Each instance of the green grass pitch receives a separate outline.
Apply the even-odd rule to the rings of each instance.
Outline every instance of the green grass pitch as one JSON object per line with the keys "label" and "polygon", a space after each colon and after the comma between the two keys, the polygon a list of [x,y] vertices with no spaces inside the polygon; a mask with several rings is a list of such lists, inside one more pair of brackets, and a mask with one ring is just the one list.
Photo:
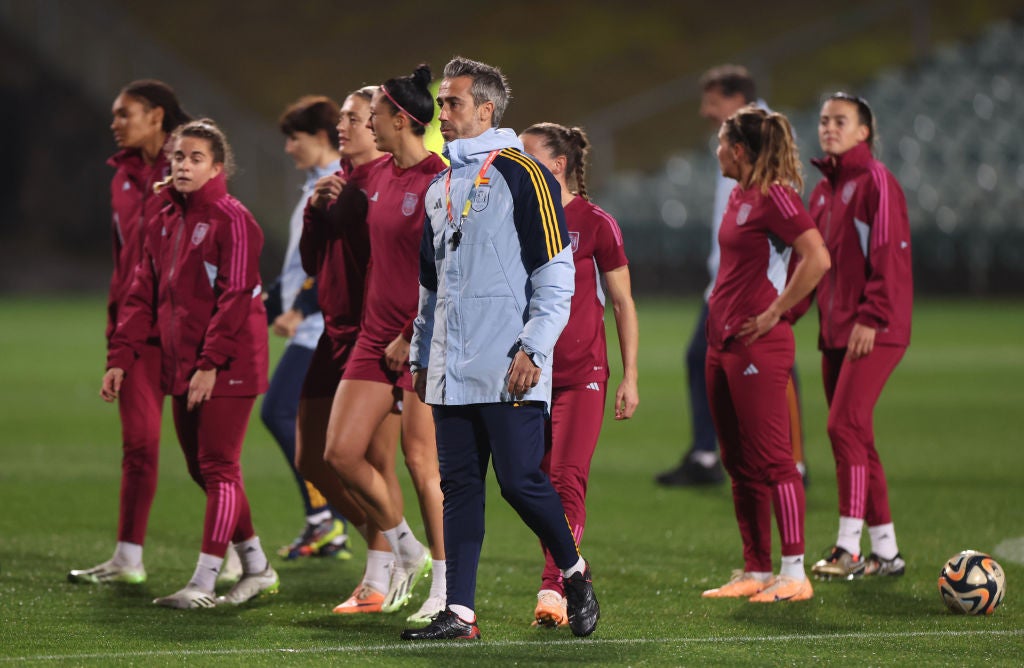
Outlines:
{"label": "green grass pitch", "polygon": [[[653,485],[652,475],[676,463],[690,437],[682,356],[697,309],[696,301],[638,300],[641,326],[641,407],[627,424],[607,419],[592,471],[584,553],[592,562],[603,618],[591,639],[529,627],[541,562],[536,541],[499,496],[492,477],[477,606],[484,641],[471,644],[407,644],[398,640],[405,614],[342,619],[329,610],[352,590],[361,574],[364,549],[358,545],[353,561],[279,561],[281,593],[241,608],[188,611],[157,609],[150,600],[182,586],[195,566],[204,502],[185,470],[166,412],[160,481],[144,557],[150,580],[142,586],[93,587],[67,584],[65,572],[107,559],[115,541],[120,451],[116,410],[97,397],[103,366],[103,300],[0,300],[0,663],[306,665],[378,663],[384,665],[766,665],[822,663],[833,665],[1020,665],[1024,656],[1024,446],[1024,302],[919,301],[912,347],[886,389],[876,414],[876,434],[887,472],[900,547],[909,564],[906,577],[843,583],[816,583],[813,601],[757,607],[744,601],[704,601],[699,592],[724,581],[742,560],[729,489],[665,490]],[[825,426],[814,317],[796,328],[810,474],[806,530],[809,563],[833,542],[837,524],[835,477]],[[269,551],[289,541],[302,526],[300,500],[276,446],[255,417],[244,448],[243,466],[258,531]],[[966,618],[945,612],[935,582],[945,558],[964,548],[991,551],[1007,572],[1008,597],[991,618]],[[408,520],[422,533],[412,502]],[[416,609],[426,587],[407,610]]]}

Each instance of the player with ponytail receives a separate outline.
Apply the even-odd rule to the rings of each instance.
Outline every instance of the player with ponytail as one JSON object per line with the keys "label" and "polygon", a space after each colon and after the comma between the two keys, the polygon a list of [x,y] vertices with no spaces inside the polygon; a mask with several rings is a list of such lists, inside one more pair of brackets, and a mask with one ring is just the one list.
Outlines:
{"label": "player with ponytail", "polygon": [[[717,154],[723,175],[736,179],[720,228],[721,265],[708,305],[706,380],[712,415],[721,445],[722,463],[732,479],[732,492],[743,545],[744,566],[728,583],[703,593],[706,598],[747,597],[753,602],[799,601],[811,598],[814,592],[804,570],[804,486],[790,447],[787,388],[796,350],[787,312],[807,296],[829,268],[830,260],[822,239],[797,193],[802,184],[798,155],[790,124],[783,115],[748,106],[731,115],[720,128]],[[780,534],[782,562],[779,574],[773,577],[771,543],[771,514],[773,506]],[[794,248],[799,259],[787,282],[788,257]]]}
{"label": "player with ponytail", "polygon": [[[553,350],[551,416],[547,426],[547,449],[542,465],[562,500],[566,516],[578,544],[581,540],[586,522],[585,502],[590,466],[602,426],[609,373],[604,323],[605,297],[598,279],[602,277],[613,305],[624,375],[615,393],[615,420],[630,419],[639,403],[637,356],[639,334],[636,311],[631,292],[630,276],[620,228],[614,218],[589,200],[586,187],[586,159],[590,144],[583,129],[540,122],[527,128],[520,136],[525,151],[550,170],[561,187],[561,200],[565,213],[576,273],[569,320]],[[556,627],[568,623],[561,573],[548,550],[544,548],[545,566],[534,612],[534,626]]]}

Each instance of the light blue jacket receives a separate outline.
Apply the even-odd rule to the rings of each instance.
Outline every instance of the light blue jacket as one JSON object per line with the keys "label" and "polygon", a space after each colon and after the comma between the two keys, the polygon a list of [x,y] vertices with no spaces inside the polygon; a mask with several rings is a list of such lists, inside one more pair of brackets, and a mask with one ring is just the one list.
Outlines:
{"label": "light blue jacket", "polygon": [[[289,224],[289,239],[280,279],[282,311],[286,312],[292,308],[308,277],[303,268],[298,247],[302,232],[304,210],[318,180],[323,177],[337,172],[340,168],[340,161],[334,161],[324,167],[314,167],[308,171],[301,189],[302,194],[292,213]],[[297,345],[314,350],[325,327],[322,312],[318,311],[307,315],[297,328],[295,336],[289,340],[288,345]]]}
{"label": "light blue jacket", "polygon": [[[425,196],[426,219],[421,250],[419,314],[415,321],[410,356],[412,369],[427,368],[427,403],[434,405],[466,405],[515,401],[507,389],[509,366],[520,345],[542,370],[541,381],[521,399],[549,404],[551,391],[551,355],[556,341],[568,319],[575,273],[561,201],[560,187],[547,169],[522,152],[522,144],[510,129],[489,129],[477,137],[453,140],[444,147],[452,166],[433,181]],[[481,170],[492,152],[498,152],[477,185]],[[458,229],[461,233],[457,246],[451,240]],[[446,196],[450,171],[450,199]],[[453,220],[448,220],[449,201]]]}

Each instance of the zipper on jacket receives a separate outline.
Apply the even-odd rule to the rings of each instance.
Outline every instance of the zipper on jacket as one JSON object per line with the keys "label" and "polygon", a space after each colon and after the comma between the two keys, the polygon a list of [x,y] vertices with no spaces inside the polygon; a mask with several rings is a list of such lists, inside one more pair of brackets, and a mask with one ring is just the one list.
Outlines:
{"label": "zipper on jacket", "polygon": [[[180,250],[181,241],[185,226],[185,220],[183,214],[180,218],[178,228],[175,232],[172,248],[171,266],[168,272],[167,279],[167,285],[168,297],[171,308],[171,316],[169,322],[169,327],[171,334],[171,339],[170,344],[172,356],[174,363],[174,380],[177,380],[178,355],[176,350],[175,313],[176,308],[172,280],[174,276]],[[173,395],[173,381],[171,389]]]}

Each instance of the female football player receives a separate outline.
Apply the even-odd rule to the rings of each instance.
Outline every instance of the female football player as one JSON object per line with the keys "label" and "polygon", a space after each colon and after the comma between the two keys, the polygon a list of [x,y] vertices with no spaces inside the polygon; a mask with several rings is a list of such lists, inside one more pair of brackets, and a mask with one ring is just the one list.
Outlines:
{"label": "female football player", "polygon": [[[130,288],[135,268],[142,258],[146,223],[155,218],[164,200],[155,194],[153,186],[167,176],[170,168],[167,153],[169,135],[180,125],[190,120],[173,91],[167,84],[156,80],[139,80],[127,84],[113,101],[111,129],[119,151],[107,163],[116,169],[111,184],[112,231],[114,265],[108,297],[107,341],[108,348]],[[142,583],[146,578],[142,555],[149,514],[156,491],[163,398],[160,381],[161,355],[157,329],[154,325],[145,343],[139,349],[133,372],[125,381],[118,404],[122,433],[122,468],[117,545],[110,560],[88,569],[70,571],[69,581],[79,583]]]}
{"label": "female football player", "polygon": [[[888,379],[903,356],[910,340],[913,287],[910,228],[904,193],[894,177],[873,155],[875,132],[873,112],[864,99],[837,92],[826,99],[820,114],[819,139],[825,158],[813,162],[825,175],[810,195],[810,212],[827,244],[834,264],[817,288],[823,380],[829,406],[828,429],[836,464],[840,516],[837,540],[829,555],[811,568],[818,577],[848,579],[862,575],[903,575],[906,566],[897,546],[884,470],[875,446],[872,412]],[[866,560],[860,553],[861,532],[866,521],[872,549]]]}
{"label": "female football player", "polygon": [[[169,185],[160,192],[165,206],[147,231],[145,248],[111,342],[101,393],[106,401],[119,399],[156,322],[162,351],[162,380],[165,391],[171,395],[176,430],[190,474],[207,496],[201,552],[193,576],[183,589],[153,601],[158,605],[187,609],[239,603],[278,588],[278,579],[255,534],[239,462],[244,435],[256,396],[266,390],[268,359],[266,314],[260,294],[259,257],[263,243],[262,230],[245,207],[227,193],[227,178],[233,169],[232,152],[222,131],[208,118],[180,126],[173,134]],[[243,564],[243,576],[226,595],[214,598],[214,585],[230,542],[234,544]]]}
{"label": "female football player", "polygon": [[[605,302],[599,276],[610,294],[619,340],[624,377],[616,390],[614,408],[616,421],[631,418],[639,402],[637,356],[639,334],[636,311],[630,289],[630,276],[619,226],[611,216],[590,201],[587,193],[585,161],[590,143],[582,129],[541,122],[526,129],[520,137],[525,150],[551,171],[559,185],[576,270],[570,317],[553,350],[551,415],[548,425],[548,447],[542,465],[560,496],[576,542],[580,544],[586,520],[585,502],[590,465],[601,430],[609,374],[604,324]],[[545,561],[533,624],[556,627],[568,623],[561,575],[548,550],[543,549]]]}
{"label": "female football player", "polygon": [[[417,581],[429,572],[434,572],[430,596],[410,621],[426,623],[445,607],[444,564],[441,487],[431,409],[414,393],[408,361],[413,322],[419,305],[418,260],[424,217],[423,195],[431,181],[445,166],[440,157],[425,149],[423,137],[434,113],[433,97],[428,87],[431,77],[429,68],[422,65],[410,76],[390,79],[380,86],[372,99],[369,126],[374,132],[377,149],[391,154],[374,167],[365,187],[369,198],[367,218],[371,250],[364,307],[359,335],[336,395],[331,416],[326,457],[388,540],[395,558],[394,573],[381,611],[393,612],[406,604]],[[416,489],[430,549],[426,549],[412,534],[383,477],[367,458],[373,433],[392,410],[396,400],[401,402],[403,453]]]}
{"label": "female football player", "polygon": [[[810,293],[830,265],[828,253],[796,190],[802,185],[798,155],[789,123],[785,116],[746,106],[728,118],[719,130],[718,158],[723,175],[736,180],[720,228],[721,265],[709,300],[707,382],[712,414],[721,445],[723,465],[731,476],[734,502],[743,546],[744,566],[726,585],[703,592],[705,597],[747,597],[753,602],[799,601],[813,597],[813,589],[804,571],[804,487],[791,450],[786,392],[795,352],[793,334],[784,314]],[[772,576],[771,543],[771,514],[773,506],[781,540],[781,571]],[[787,266],[791,248],[800,259],[787,283]]]}

